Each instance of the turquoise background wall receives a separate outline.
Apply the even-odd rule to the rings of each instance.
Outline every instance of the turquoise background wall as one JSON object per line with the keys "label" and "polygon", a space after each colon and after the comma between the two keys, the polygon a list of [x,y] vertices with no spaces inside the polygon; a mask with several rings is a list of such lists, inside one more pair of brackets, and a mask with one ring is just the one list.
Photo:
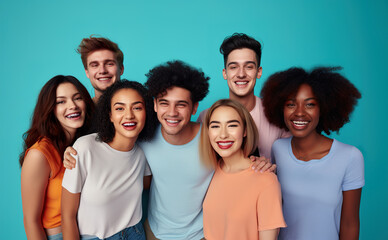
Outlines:
{"label": "turquoise background wall", "polygon": [[22,135],[28,128],[30,119],[39,91],[45,82],[57,74],[75,75],[92,93],[92,88],[86,76],[79,56],[75,51],[81,39],[92,34],[98,34],[117,42],[125,55],[123,77],[144,82],[146,72],[156,65],[167,60],[180,59],[202,69],[212,78],[210,82],[210,93],[204,101],[200,103],[199,110],[209,107],[216,99],[228,97],[228,87],[222,76],[223,61],[218,49],[225,36],[238,32],[244,32],[260,40],[264,44],[262,60],[263,74],[256,87],[256,94],[260,91],[262,82],[272,73],[294,66],[309,68],[318,65],[339,65],[344,67],[343,73],[359,88],[363,95],[349,123],[337,134],[332,135],[339,140],[356,146],[363,152],[365,159],[366,184],[363,190],[361,208],[361,239],[382,239],[388,212],[388,176],[387,145],[382,136],[387,134],[387,96],[388,80],[386,76],[388,28],[388,2],[383,0],[355,1],[321,0],[225,1],[188,0],[142,1],[70,1],[14,1],[0,1],[0,75],[1,129],[0,193],[0,217],[1,239],[25,239],[20,191],[20,171],[17,158],[22,146]]}

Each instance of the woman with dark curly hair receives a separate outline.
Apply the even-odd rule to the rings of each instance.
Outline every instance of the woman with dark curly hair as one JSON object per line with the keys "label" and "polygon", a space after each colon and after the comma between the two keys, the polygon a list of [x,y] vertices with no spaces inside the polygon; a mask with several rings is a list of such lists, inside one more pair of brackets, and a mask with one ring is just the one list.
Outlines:
{"label": "woman with dark curly hair", "polygon": [[24,147],[19,159],[21,167],[21,188],[25,231],[28,239],[62,239],[61,220],[61,186],[63,175],[65,170],[62,164],[62,157],[65,147],[73,143],[76,138],[85,134],[89,128],[91,116],[94,109],[94,105],[90,96],[86,89],[75,77],[69,76],[58,75],[49,80],[43,87],[39,95],[33,115],[30,129],[24,135]]}
{"label": "woman with dark curly hair", "polygon": [[156,125],[156,118],[153,109],[152,101],[143,85],[137,82],[124,80],[116,83],[107,89],[98,101],[98,123],[97,127],[98,133],[88,135],[78,139],[73,146],[77,151],[75,168],[71,170],[66,170],[63,181],[62,205],[63,233],[64,239],[92,239],[115,239],[119,236],[130,239],[145,239],[144,231],[140,221],[142,216],[141,199],[143,187],[143,177],[151,174],[142,149],[136,144],[136,140],[148,140],[152,138]]}
{"label": "woman with dark curly hair", "polygon": [[321,67],[308,72],[300,68],[293,68],[273,74],[265,83],[261,93],[266,116],[270,122],[281,128],[288,129],[294,137],[275,141],[272,148],[274,159],[277,165],[278,176],[282,190],[284,216],[288,227],[280,230],[279,239],[296,239],[300,240],[309,239],[358,239],[359,231],[359,212],[361,193],[361,189],[364,185],[364,161],[361,152],[355,147],[324,136],[322,132],[328,135],[333,131],[339,131],[342,126],[349,121],[349,117],[361,95],[355,86],[336,71],[342,69]]}

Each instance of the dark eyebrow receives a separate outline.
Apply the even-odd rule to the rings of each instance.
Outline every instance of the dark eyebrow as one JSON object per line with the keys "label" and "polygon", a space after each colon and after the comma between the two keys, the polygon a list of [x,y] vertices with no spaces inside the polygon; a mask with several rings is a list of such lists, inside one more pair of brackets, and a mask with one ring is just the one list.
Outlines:
{"label": "dark eyebrow", "polygon": [[[144,106],[144,102],[140,101],[135,102],[131,103],[131,106],[138,104],[143,104]],[[113,106],[118,105],[124,105],[126,104],[121,102],[117,102],[113,104]]]}
{"label": "dark eyebrow", "polygon": [[[81,95],[81,93],[79,92],[77,92],[73,94],[72,97],[76,96],[77,95]],[[66,98],[66,96],[58,96],[55,98]]]}
{"label": "dark eyebrow", "polygon": [[[239,124],[241,123],[237,120],[231,120],[227,121],[228,125],[230,123],[239,123]],[[213,123],[220,124],[220,121],[211,121],[209,124],[209,125]]]}
{"label": "dark eyebrow", "polygon": [[[247,64],[254,64],[256,67],[256,62],[252,61],[248,61],[243,63],[246,65]],[[236,62],[231,62],[226,65],[228,66],[232,64],[239,64]]]}
{"label": "dark eyebrow", "polygon": [[[170,102],[166,99],[160,98],[156,100],[158,101],[156,102]],[[178,100],[177,103],[184,103],[189,105],[189,102],[184,100]]]}

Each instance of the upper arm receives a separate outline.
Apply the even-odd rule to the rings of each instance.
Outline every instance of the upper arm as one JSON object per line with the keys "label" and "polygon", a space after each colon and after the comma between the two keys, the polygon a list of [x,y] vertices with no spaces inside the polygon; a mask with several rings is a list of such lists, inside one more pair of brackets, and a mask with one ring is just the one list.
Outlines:
{"label": "upper arm", "polygon": [[279,229],[277,228],[275,229],[266,230],[262,231],[259,231],[259,239],[262,240],[276,240],[278,235]]}
{"label": "upper arm", "polygon": [[61,210],[63,218],[69,217],[74,218],[76,218],[79,206],[80,196],[81,193],[73,193],[69,192],[66,188],[62,187],[61,209]]}
{"label": "upper arm", "polygon": [[22,166],[21,175],[21,189],[23,208],[23,213],[25,218],[28,219],[41,220],[46,190],[51,171],[49,164],[43,153],[35,149],[30,149],[25,158]]}

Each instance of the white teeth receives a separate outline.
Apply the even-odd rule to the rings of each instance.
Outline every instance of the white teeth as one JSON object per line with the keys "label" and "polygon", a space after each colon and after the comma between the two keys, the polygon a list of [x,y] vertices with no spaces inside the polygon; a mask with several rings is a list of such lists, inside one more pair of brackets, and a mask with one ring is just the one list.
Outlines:
{"label": "white teeth", "polygon": [[238,85],[245,85],[249,83],[247,82],[235,82],[237,86]]}
{"label": "white teeth", "polygon": [[123,125],[126,127],[133,126],[136,124],[134,123],[124,123]]}
{"label": "white teeth", "polygon": [[222,146],[227,146],[232,144],[234,142],[222,142],[224,143],[221,142],[217,143]]}
{"label": "white teeth", "polygon": [[293,121],[294,124],[298,126],[301,126],[309,124],[308,123],[308,121]]}
{"label": "white teeth", "polygon": [[81,113],[72,113],[74,114],[70,114],[65,117],[67,118],[75,118],[81,115],[79,114]]}
{"label": "white teeth", "polygon": [[98,80],[102,81],[109,80],[111,78],[107,77],[105,78],[98,78]]}
{"label": "white teeth", "polygon": [[178,120],[165,120],[169,123],[178,123]]}

